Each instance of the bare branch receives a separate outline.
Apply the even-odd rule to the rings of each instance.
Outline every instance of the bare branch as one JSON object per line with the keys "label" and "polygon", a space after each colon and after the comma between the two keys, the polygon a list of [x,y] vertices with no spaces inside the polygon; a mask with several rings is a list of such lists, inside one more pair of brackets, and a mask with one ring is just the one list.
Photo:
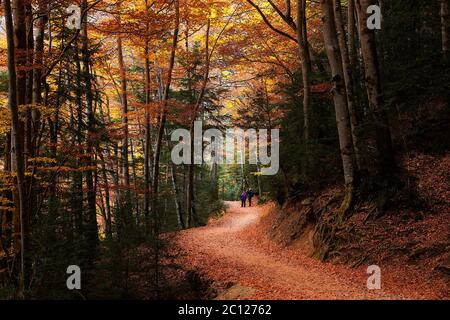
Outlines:
{"label": "bare branch", "polygon": [[292,36],[274,27],[262,11],[255,3],[250,0],[246,0],[248,3],[256,9],[262,18],[265,23],[266,23],[268,27],[277,33],[297,43],[298,43],[297,39],[296,39]]}
{"label": "bare branch", "polygon": [[[77,40],[81,30],[77,29],[75,33],[72,37],[67,43],[60,53],[57,59],[55,59],[47,69],[46,71],[41,77],[42,80],[49,76],[52,71],[58,64],[63,58],[75,40]],[[90,10],[103,0],[97,0],[84,9],[81,15],[80,19],[83,20],[87,14],[89,10]]]}
{"label": "bare branch", "polygon": [[[297,26],[291,16],[290,10],[290,6],[289,6],[289,15],[285,15],[276,5],[272,0],[268,0],[269,3],[272,7],[285,22],[290,26],[292,30],[296,32],[297,30]],[[289,2],[289,5],[290,5],[290,2],[289,0],[286,1]]]}

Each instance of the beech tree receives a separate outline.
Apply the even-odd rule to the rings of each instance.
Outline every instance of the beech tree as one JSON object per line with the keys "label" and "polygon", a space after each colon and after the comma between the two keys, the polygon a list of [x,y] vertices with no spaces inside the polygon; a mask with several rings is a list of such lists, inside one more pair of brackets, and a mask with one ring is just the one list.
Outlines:
{"label": "beech tree", "polygon": [[339,140],[344,174],[344,179],[347,192],[346,204],[344,210],[347,210],[350,205],[354,190],[355,177],[354,176],[355,170],[350,122],[348,109],[346,87],[344,79],[344,65],[338,39],[335,13],[332,0],[321,0],[321,5],[323,17],[324,27],[323,33],[324,37],[324,42],[332,74],[333,87],[332,91],[335,108],[336,119],[339,136]]}
{"label": "beech tree", "polygon": [[[354,15],[352,8],[353,5],[351,0],[349,2],[349,20],[348,25],[349,33],[349,45],[347,45],[347,40],[344,25],[342,14],[341,0],[333,0],[334,12],[334,16],[338,40],[342,63],[347,101],[347,106],[350,119],[353,147],[355,155],[355,158],[358,169],[361,169],[359,145],[358,132],[358,127],[359,123],[358,118],[358,109],[355,100],[353,73],[354,72],[351,63],[349,46],[354,46],[354,44],[350,44],[354,40],[351,34],[354,22],[350,17]],[[352,53],[354,50],[352,47]]]}
{"label": "beech tree", "polygon": [[282,35],[296,42],[298,46],[299,55],[301,64],[303,91],[303,104],[304,126],[304,138],[307,144],[310,138],[311,132],[310,124],[311,86],[311,59],[307,33],[306,4],[306,0],[297,0],[296,5],[296,20],[292,17],[292,13],[290,0],[285,1],[285,13],[272,1],[268,1],[273,9],[281,18],[295,33],[295,37],[293,37],[283,31],[276,28],[272,24],[260,8],[251,0],[246,1],[255,8],[269,28]]}
{"label": "beech tree", "polygon": [[365,83],[367,91],[367,95],[375,133],[376,137],[377,153],[377,157],[379,164],[379,173],[386,178],[390,178],[395,169],[395,163],[392,145],[391,135],[387,113],[383,105],[383,94],[381,86],[380,72],[379,67],[375,31],[367,28],[366,15],[367,17],[367,8],[375,3],[375,1],[367,0],[356,0],[356,8],[358,16],[359,26],[359,32],[360,42],[365,74]]}
{"label": "beech tree", "polygon": [[171,86],[177,46],[180,20],[180,9],[179,0],[174,0],[174,28],[172,40],[172,45],[171,49],[167,79],[164,89],[163,97],[162,97],[156,142],[154,159],[152,191],[153,197],[153,220],[153,232],[158,235],[158,215],[157,211],[158,201],[159,173],[160,175],[160,161],[161,151],[167,116],[169,93]]}
{"label": "beech tree", "polygon": [[[19,106],[24,103],[25,81],[26,79],[22,70],[16,73],[16,68],[20,70],[20,66],[24,64],[23,59],[25,50],[24,41],[25,43],[24,16],[24,6],[22,1],[14,1],[15,11],[15,18],[16,28],[13,23],[11,4],[9,0],[5,0],[3,4],[5,19],[8,50],[8,62],[9,78],[8,102],[11,115],[12,131],[11,140],[12,138],[13,170],[15,173],[17,181],[17,191],[16,210],[14,216],[15,244],[15,251],[20,254],[20,279],[19,294],[22,296],[25,288],[25,275],[28,270],[25,270],[25,241],[27,241],[28,234],[26,234],[26,222],[29,218],[26,198],[27,196],[27,188],[25,176],[25,167],[23,149],[23,125],[19,118]],[[16,60],[16,52],[18,52],[22,59]],[[20,16],[23,20],[19,21]],[[14,39],[17,39],[15,43]]]}

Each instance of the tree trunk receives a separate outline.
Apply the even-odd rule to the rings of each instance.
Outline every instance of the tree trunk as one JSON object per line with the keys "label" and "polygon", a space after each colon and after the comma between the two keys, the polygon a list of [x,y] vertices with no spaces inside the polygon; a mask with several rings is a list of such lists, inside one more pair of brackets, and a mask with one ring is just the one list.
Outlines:
{"label": "tree trunk", "polygon": [[171,86],[173,69],[174,68],[176,51],[178,39],[180,14],[179,11],[179,0],[174,0],[175,12],[175,24],[172,42],[171,54],[170,57],[167,82],[165,86],[164,95],[162,101],[162,106],[161,115],[159,123],[158,134],[156,144],[154,159],[153,181],[152,188],[153,200],[152,198],[153,206],[152,204],[154,218],[153,225],[153,231],[156,236],[159,232],[158,219],[159,214],[157,213],[159,177],[160,169],[159,167],[161,150],[167,114],[167,108],[169,96],[169,91]]}
{"label": "tree trunk", "polygon": [[[177,180],[177,175],[176,166],[172,161],[170,164],[170,172],[172,187],[174,195],[174,199],[177,217],[177,220],[179,228],[184,229],[185,229],[185,225],[183,209],[181,202],[180,192]],[[169,139],[167,139],[167,146],[170,150],[172,146]]]}
{"label": "tree trunk", "polygon": [[333,0],[321,0],[322,15],[324,24],[323,28],[323,32],[325,47],[331,70],[334,87],[333,88],[333,95],[340,147],[343,166],[345,186],[347,191],[347,195],[353,194],[354,178],[354,165],[353,160],[350,123],[347,108],[346,92],[344,82],[341,55],[338,42],[333,7]]}
{"label": "tree trunk", "polygon": [[[38,13],[43,16],[38,18],[37,22],[37,26],[35,35],[34,56],[33,83],[33,94],[32,99],[33,105],[37,106],[42,104],[42,71],[43,65],[44,45],[45,27],[47,23],[47,15],[43,13],[45,8],[39,7]],[[40,126],[40,113],[37,108],[33,108],[32,114],[33,120],[33,129],[35,138],[38,134]]]}
{"label": "tree trunk", "polygon": [[[84,156],[84,151],[81,147],[84,141],[83,126],[83,116],[82,91],[83,93],[82,84],[81,66],[78,46],[78,42],[75,45],[76,83],[77,81],[76,96],[76,136],[73,143],[74,147],[78,147],[78,152],[80,156],[76,158],[75,163],[77,169],[83,166],[81,160]],[[72,199],[73,203],[71,205],[74,218],[76,232],[79,238],[83,238],[83,213],[84,209],[83,202],[83,177],[80,171],[76,170],[73,174],[73,192]]]}
{"label": "tree trunk", "polygon": [[[25,74],[21,68],[24,60],[22,56],[25,48],[26,40],[24,26],[25,18],[24,5],[22,1],[14,1],[14,22],[17,23],[13,26],[11,5],[10,0],[4,0],[3,2],[6,30],[8,54],[8,82],[9,86],[8,97],[8,102],[11,114],[12,134],[12,142],[14,170],[16,174],[17,188],[17,194],[16,209],[14,214],[15,250],[15,254],[20,254],[20,266],[21,272],[19,284],[19,294],[24,295],[26,276],[29,270],[25,270],[25,251],[28,242],[27,225],[29,208],[27,208],[26,193],[27,189],[25,175],[25,168],[23,150],[23,126],[19,119],[19,105],[24,102],[24,97],[26,82]],[[18,59],[17,64],[15,59],[17,56]],[[18,72],[16,75],[16,66]]]}
{"label": "tree trunk", "polygon": [[[9,210],[4,210],[0,210],[0,215],[2,215],[2,219],[0,222],[1,223],[2,235],[3,238],[2,241],[5,251],[9,252],[9,248],[11,247],[11,243],[10,238],[11,232],[12,212]],[[11,132],[7,132],[5,136],[4,161],[3,171],[10,173],[11,171],[11,157],[10,153],[11,151]],[[12,192],[9,190],[3,190],[2,195],[7,201],[12,201]]]}
{"label": "tree trunk", "polygon": [[102,178],[104,182],[105,194],[105,228],[106,238],[108,239],[112,239],[112,222],[111,215],[110,194],[110,189],[107,175],[107,171],[104,156],[102,152],[102,150],[98,150],[98,154],[99,154],[102,167]]}
{"label": "tree trunk", "polygon": [[360,161],[359,140],[357,131],[358,127],[358,120],[355,99],[353,75],[352,67],[350,61],[349,49],[347,45],[344,26],[342,16],[341,0],[334,0],[334,15],[338,40],[342,63],[346,92],[348,110],[350,119],[352,138],[356,164],[359,170],[361,168]]}
{"label": "tree trunk", "polygon": [[376,137],[378,168],[379,174],[385,179],[390,179],[395,169],[395,162],[393,152],[390,128],[387,114],[383,107],[383,101],[378,60],[376,46],[376,42],[374,30],[369,30],[366,25],[367,15],[367,7],[376,3],[372,0],[357,0],[356,5],[358,15],[361,49],[365,73],[365,81],[370,111],[372,115],[372,119],[375,130]]}
{"label": "tree trunk", "polygon": [[194,156],[194,125],[195,118],[192,122],[190,128],[190,162],[188,165],[188,175],[187,186],[186,197],[187,195],[186,204],[186,212],[187,214],[186,227],[192,227],[193,214],[195,209],[194,198],[194,172],[195,168],[194,161],[195,157]]}
{"label": "tree trunk", "polygon": [[127,80],[125,68],[123,55],[122,36],[119,34],[117,38],[118,54],[118,60],[119,68],[121,83],[121,89],[120,94],[122,110],[122,124],[123,128],[122,151],[122,161],[123,181],[125,188],[129,188],[130,183],[130,179],[128,155],[128,116],[128,103],[127,84]]}
{"label": "tree trunk", "polygon": [[[130,149],[131,163],[131,167],[133,176],[134,190],[134,197],[135,201],[136,215],[139,215],[139,211],[138,190],[139,189],[137,184],[138,178],[137,180],[136,164],[136,160],[134,152],[133,140],[131,138],[130,141]],[[128,190],[128,194],[132,193],[130,192],[132,191]]]}
{"label": "tree trunk", "polygon": [[[104,154],[105,152],[109,159],[111,159],[109,148],[109,143],[106,142],[104,147],[102,149],[99,145],[97,148],[97,152],[100,158],[102,170],[102,178],[104,182],[105,188],[105,209],[106,217],[105,230],[107,239],[113,239],[112,225],[112,221],[111,198],[111,190],[110,185],[108,179],[108,171],[105,160]],[[105,116],[102,103],[99,108],[101,118],[103,123],[105,123],[110,120],[109,113],[108,116],[108,120]],[[115,173],[112,174],[113,183],[116,183]]]}
{"label": "tree trunk", "polygon": [[[33,19],[32,8],[31,3],[27,1],[25,4],[25,14],[26,18],[25,22],[26,30],[26,64],[27,68],[26,73],[26,80],[25,103],[27,106],[25,110],[26,115],[26,119],[25,154],[26,158],[25,163],[27,163],[27,157],[35,157],[34,151],[34,147],[33,143],[34,139],[34,135],[32,123],[32,108],[29,106],[32,104],[33,86],[33,63],[34,35]],[[28,201],[30,201],[29,207],[33,208],[31,201],[32,201],[31,189],[28,189],[30,193],[28,197]],[[27,184],[31,186],[32,184],[32,176],[27,177]]]}
{"label": "tree trunk", "polygon": [[304,137],[306,145],[308,145],[311,135],[310,120],[311,90],[310,76],[311,74],[311,60],[308,41],[307,34],[306,9],[306,0],[297,0],[297,30],[296,30],[299,52],[300,57],[301,61],[301,65],[303,88],[303,104],[304,126]]}
{"label": "tree trunk", "polygon": [[[145,57],[145,73],[144,75],[145,79],[144,83],[145,83],[144,93],[145,99],[145,134],[144,157],[144,191],[145,189],[144,198],[144,215],[147,222],[150,215],[151,169],[152,160],[151,133],[151,116],[150,112],[151,92],[151,81],[149,51],[149,39],[150,25],[148,21],[146,23],[146,37],[144,53]],[[145,0],[147,17],[149,15],[148,0]]]}
{"label": "tree trunk", "polygon": [[[96,214],[96,193],[94,185],[93,174],[95,164],[92,158],[94,153],[93,142],[95,119],[93,108],[93,97],[91,80],[90,63],[91,59],[89,50],[88,27],[86,14],[83,23],[82,48],[83,72],[85,85],[86,101],[87,125],[87,144],[86,167],[88,167],[85,174],[87,191],[88,213],[87,219],[88,223],[86,232],[88,244],[92,249],[91,255],[93,254],[98,243],[98,228]],[[87,7],[87,1],[83,0],[82,5],[84,11]]]}
{"label": "tree trunk", "polygon": [[349,55],[351,60],[351,64],[353,68],[353,70],[356,66],[357,55],[356,48],[356,40],[355,38],[356,34],[355,27],[356,29],[355,12],[355,0],[348,0],[348,9],[347,13],[348,25],[348,43]]}
{"label": "tree trunk", "polygon": [[194,216],[195,209],[194,196],[194,171],[195,167],[194,160],[194,129],[195,121],[199,112],[206,91],[206,87],[209,79],[210,65],[209,39],[210,29],[210,19],[208,19],[207,26],[205,42],[205,73],[203,78],[202,85],[199,95],[193,109],[191,113],[190,134],[190,146],[191,150],[190,155],[190,163],[188,166],[188,183],[186,208],[187,216],[187,221],[186,226],[191,228],[192,224],[192,220]]}
{"label": "tree trunk", "polygon": [[[130,226],[132,219],[132,212],[131,201],[130,186],[129,155],[129,142],[128,113],[128,104],[127,81],[123,54],[122,35],[119,33],[117,37],[118,55],[118,61],[121,84],[120,91],[120,97],[122,109],[122,121],[123,133],[121,155],[122,184],[124,189],[121,202],[122,204],[122,220],[123,227]],[[120,16],[119,17],[119,28],[121,23]]]}

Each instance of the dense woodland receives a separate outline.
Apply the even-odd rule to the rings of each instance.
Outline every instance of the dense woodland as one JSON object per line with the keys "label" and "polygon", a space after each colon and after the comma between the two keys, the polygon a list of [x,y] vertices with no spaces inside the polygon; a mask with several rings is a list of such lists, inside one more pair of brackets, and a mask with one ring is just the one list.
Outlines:
{"label": "dense woodland", "polygon": [[[242,0],[238,1],[186,0],[1,0],[0,72],[0,298],[133,298],[133,273],[145,274],[140,280],[154,299],[165,295],[164,262],[170,242],[160,235],[206,224],[209,217],[223,213],[223,200],[237,200],[242,191],[253,187],[261,203],[273,201],[281,206],[313,197],[329,187],[337,187],[338,206],[331,218],[317,224],[316,237],[320,258],[327,259],[338,229],[361,203],[374,203],[373,220],[382,216],[396,202],[415,208],[422,204],[401,158],[417,151],[446,155],[449,149],[450,90],[450,0],[316,0]],[[280,170],[276,176],[259,176],[259,165],[175,165],[171,160],[171,131],[185,127],[193,137],[195,120],[202,120],[205,128],[280,129]],[[77,292],[66,290],[67,266],[78,265],[83,271],[83,289]],[[382,12],[380,29],[367,28],[368,7],[377,4]],[[80,9],[80,28],[71,28],[71,4]]]}

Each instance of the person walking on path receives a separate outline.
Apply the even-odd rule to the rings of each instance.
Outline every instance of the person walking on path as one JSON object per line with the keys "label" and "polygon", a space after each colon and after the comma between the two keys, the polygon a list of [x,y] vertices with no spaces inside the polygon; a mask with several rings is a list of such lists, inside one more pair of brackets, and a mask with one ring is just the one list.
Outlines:
{"label": "person walking on path", "polygon": [[252,189],[249,189],[247,192],[247,196],[249,204],[249,207],[253,206],[252,205],[252,199],[254,195],[254,193]]}
{"label": "person walking on path", "polygon": [[245,191],[243,191],[241,195],[241,207],[246,207],[247,192]]}

